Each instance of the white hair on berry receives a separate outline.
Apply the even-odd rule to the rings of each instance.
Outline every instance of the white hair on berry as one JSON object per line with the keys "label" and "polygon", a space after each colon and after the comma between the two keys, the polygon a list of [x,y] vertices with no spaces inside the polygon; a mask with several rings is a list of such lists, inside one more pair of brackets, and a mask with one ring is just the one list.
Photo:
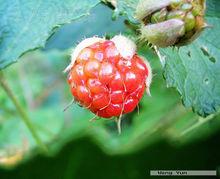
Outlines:
{"label": "white hair on berry", "polygon": [[133,56],[136,52],[136,48],[137,48],[135,43],[133,41],[126,37],[122,35],[117,35],[115,36],[110,40],[113,41],[117,49],[122,57],[128,60],[132,59]]}
{"label": "white hair on berry", "polygon": [[71,69],[75,62],[80,52],[85,48],[89,46],[94,44],[95,43],[105,41],[105,39],[97,37],[90,37],[92,38],[87,38],[82,41],[72,50],[71,57],[71,62],[64,71],[64,73],[68,72]]}
{"label": "white hair on berry", "polygon": [[150,64],[148,60],[146,60],[146,58],[142,56],[140,56],[145,63],[146,67],[147,65],[148,75],[145,81],[146,91],[147,95],[151,96],[150,91],[150,87],[152,80],[152,70]]}

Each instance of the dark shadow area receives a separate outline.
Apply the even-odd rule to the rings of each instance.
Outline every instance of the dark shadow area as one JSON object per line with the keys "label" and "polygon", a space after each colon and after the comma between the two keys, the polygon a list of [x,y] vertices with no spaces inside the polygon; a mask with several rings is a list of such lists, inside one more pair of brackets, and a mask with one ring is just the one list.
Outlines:
{"label": "dark shadow area", "polygon": [[[95,145],[87,137],[70,143],[63,148],[57,156],[51,158],[39,156],[35,158],[27,163],[21,165],[15,169],[10,171],[0,171],[0,179],[50,179],[68,179],[72,178],[89,179],[87,178],[94,179],[100,178],[107,179],[121,179],[125,178],[134,179],[138,179],[149,178],[149,171],[152,169],[156,170],[160,169],[193,170],[213,170],[218,168],[220,164],[220,149],[219,142],[220,134],[216,134],[209,140],[196,143],[178,148],[171,146],[165,142],[161,142],[140,151],[134,154],[119,156],[110,156],[105,154]],[[198,177],[201,178],[210,178],[208,177]],[[194,177],[186,177],[189,178],[196,178]]]}

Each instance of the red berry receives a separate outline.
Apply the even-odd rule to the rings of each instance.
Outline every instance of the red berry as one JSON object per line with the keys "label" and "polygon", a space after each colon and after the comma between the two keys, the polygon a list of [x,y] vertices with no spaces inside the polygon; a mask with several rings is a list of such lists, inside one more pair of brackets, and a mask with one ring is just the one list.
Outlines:
{"label": "red berry", "polygon": [[145,63],[142,57],[139,57],[136,53],[136,47],[132,41],[122,36],[115,36],[112,40],[108,40],[97,38],[92,38],[86,39],[77,46],[72,55],[72,61],[67,70],[69,70],[68,81],[73,95],[76,101],[77,101],[82,105],[87,108],[98,116],[108,118],[131,112],[135,109],[143,95],[146,88],[149,90],[151,79],[151,69],[148,62]]}
{"label": "red berry", "polygon": [[90,59],[93,55],[94,54],[92,50],[93,49],[86,48],[82,50],[79,55],[77,59],[77,62],[86,61]]}
{"label": "red berry", "polygon": [[111,103],[116,104],[122,104],[124,100],[124,91],[122,90],[118,90],[120,91],[111,91],[110,97],[111,99]]}
{"label": "red berry", "polygon": [[124,112],[127,113],[132,112],[135,108],[139,101],[137,98],[130,96],[132,97],[128,97],[124,103]]}
{"label": "red berry", "polygon": [[92,59],[91,59],[87,61],[84,66],[84,72],[86,77],[92,77],[90,78],[97,77],[99,72],[100,66],[100,65],[99,61]]}

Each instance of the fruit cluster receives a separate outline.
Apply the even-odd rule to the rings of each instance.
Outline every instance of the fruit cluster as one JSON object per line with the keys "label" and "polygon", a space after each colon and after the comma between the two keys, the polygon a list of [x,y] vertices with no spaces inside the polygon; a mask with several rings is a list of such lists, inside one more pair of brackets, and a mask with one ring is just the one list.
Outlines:
{"label": "fruit cluster", "polygon": [[148,62],[144,62],[142,58],[137,55],[135,51],[136,45],[128,39],[123,36],[116,36],[111,40],[107,40],[95,37],[93,38],[86,39],[77,46],[73,52],[72,57],[72,61],[67,70],[69,71],[68,80],[72,94],[77,102],[84,107],[88,109],[98,116],[106,118],[109,118],[131,112],[135,109],[143,95],[146,88],[149,90],[151,79],[151,70]]}
{"label": "fruit cluster", "polygon": [[155,1],[149,0],[140,0],[139,4],[137,8],[137,18],[142,21],[144,25],[141,30],[142,34],[142,38],[146,39],[150,42],[161,47],[164,47],[172,45],[184,45],[194,40],[207,25],[204,21],[205,0],[159,0]]}

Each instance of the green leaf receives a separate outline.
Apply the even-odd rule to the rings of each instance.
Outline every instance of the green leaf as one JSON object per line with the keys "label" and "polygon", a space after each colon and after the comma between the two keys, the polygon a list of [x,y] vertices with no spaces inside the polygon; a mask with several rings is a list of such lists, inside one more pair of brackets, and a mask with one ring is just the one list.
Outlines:
{"label": "green leaf", "polygon": [[111,3],[114,7],[115,8],[114,11],[113,18],[117,18],[119,14],[120,15],[124,15],[127,16],[128,19],[133,22],[136,22],[135,17],[135,13],[136,7],[139,1],[140,0],[103,0],[103,2],[107,3]]}
{"label": "green leaf", "polygon": [[160,49],[162,55],[166,56],[165,63],[164,71],[164,75],[166,79],[168,87],[175,87],[181,95],[183,100],[183,104],[187,107],[192,107],[195,112],[202,116],[206,116],[210,114],[214,113],[219,109],[220,103],[220,50],[220,41],[219,37],[220,27],[220,18],[212,16],[215,14],[218,16],[218,11],[216,10],[220,8],[220,1],[210,1],[207,5],[213,5],[208,7],[207,22],[212,27],[205,30],[205,31],[199,39],[190,45],[184,47],[178,48],[180,49],[174,48]]}
{"label": "green leaf", "polygon": [[51,1],[37,0],[26,0],[20,1],[6,0],[0,0],[0,62],[0,70],[11,64],[17,61],[18,58],[27,51],[36,49],[44,46],[46,41],[55,31],[59,27],[63,24],[68,23],[79,18],[88,14],[91,8],[98,4],[99,0],[84,0],[79,2],[78,0],[55,0]]}
{"label": "green leaf", "polygon": [[219,9],[220,5],[220,1],[218,0],[208,0],[206,1],[207,5],[207,8],[206,15],[210,17],[216,17],[220,18],[220,13]]}

